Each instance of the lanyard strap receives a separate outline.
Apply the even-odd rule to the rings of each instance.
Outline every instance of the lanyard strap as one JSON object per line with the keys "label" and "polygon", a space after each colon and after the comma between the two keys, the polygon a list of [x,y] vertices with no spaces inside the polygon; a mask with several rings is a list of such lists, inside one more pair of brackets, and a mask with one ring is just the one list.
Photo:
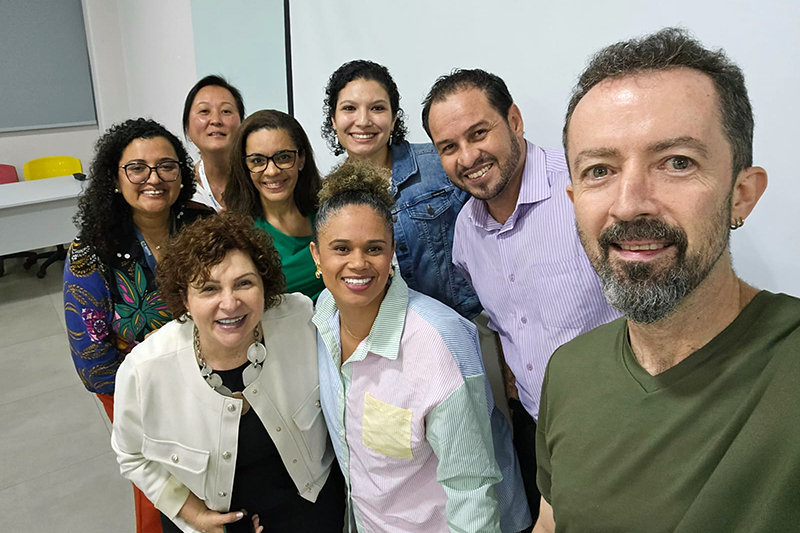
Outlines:
{"label": "lanyard strap", "polygon": [[[144,253],[145,259],[152,272],[155,273],[156,271],[157,262],[155,257],[138,227],[134,223],[134,230],[140,245]],[[174,228],[174,221],[172,217],[170,217],[170,222],[169,235],[172,236]]]}

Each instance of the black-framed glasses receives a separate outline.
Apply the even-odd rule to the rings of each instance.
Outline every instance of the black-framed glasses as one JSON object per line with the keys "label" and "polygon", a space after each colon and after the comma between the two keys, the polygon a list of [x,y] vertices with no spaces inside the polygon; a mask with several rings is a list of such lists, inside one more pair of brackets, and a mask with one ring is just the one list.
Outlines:
{"label": "black-framed glasses", "polygon": [[155,171],[159,179],[165,182],[171,182],[177,180],[180,176],[180,164],[178,161],[166,160],[155,166],[150,166],[141,162],[128,163],[119,167],[124,170],[127,178],[132,184],[142,184],[149,180],[151,173]]}
{"label": "black-framed glasses", "polygon": [[260,173],[265,171],[271,159],[276,167],[283,170],[292,168],[295,164],[297,159],[298,150],[283,150],[277,152],[271,156],[267,156],[262,154],[251,154],[244,157],[245,162],[251,173]]}

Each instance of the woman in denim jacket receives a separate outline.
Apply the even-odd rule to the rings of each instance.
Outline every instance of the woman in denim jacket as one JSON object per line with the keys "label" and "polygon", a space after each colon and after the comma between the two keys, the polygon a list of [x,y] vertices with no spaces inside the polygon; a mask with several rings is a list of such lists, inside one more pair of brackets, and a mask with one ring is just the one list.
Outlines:
{"label": "woman in denim jacket", "polygon": [[468,195],[453,185],[442,168],[438,154],[431,144],[411,144],[405,140],[404,112],[399,106],[400,96],[396,85],[386,67],[367,60],[356,60],[344,64],[331,75],[326,88],[322,133],[334,155],[347,154],[349,158],[368,161],[392,170],[391,191],[397,201],[392,209],[396,242],[396,256],[403,278],[411,288],[437,299],[471,320],[481,312],[481,306],[470,284],[452,263],[452,250],[455,221]]}

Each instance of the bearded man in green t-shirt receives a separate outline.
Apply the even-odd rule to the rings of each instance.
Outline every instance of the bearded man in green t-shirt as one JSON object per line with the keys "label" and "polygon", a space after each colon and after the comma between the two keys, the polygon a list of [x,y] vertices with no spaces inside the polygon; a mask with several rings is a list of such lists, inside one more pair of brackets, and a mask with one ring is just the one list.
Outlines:
{"label": "bearded man in green t-shirt", "polygon": [[581,76],[568,107],[563,139],[572,180],[567,191],[574,204],[581,242],[603,282],[605,296],[625,317],[575,339],[553,354],[544,380],[536,447],[542,504],[535,532],[631,532],[642,533],[779,532],[800,531],[800,299],[756,290],[737,277],[730,261],[729,232],[742,226],[767,186],[766,171],[752,165],[753,116],[742,73],[721,51],[709,51],[682,30],[669,28],[640,39],[614,44],[598,53]]}

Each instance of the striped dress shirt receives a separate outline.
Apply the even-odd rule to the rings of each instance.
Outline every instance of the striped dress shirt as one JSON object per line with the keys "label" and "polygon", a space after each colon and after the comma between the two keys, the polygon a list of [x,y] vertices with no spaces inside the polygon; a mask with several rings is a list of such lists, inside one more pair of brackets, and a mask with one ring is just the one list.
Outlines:
{"label": "striped dress shirt", "polygon": [[526,141],[526,156],[520,191],[515,210],[504,224],[500,224],[489,214],[485,202],[472,198],[465,204],[456,222],[452,261],[469,279],[490,319],[489,327],[499,334],[506,362],[514,374],[521,402],[529,413],[537,420],[543,378],[549,358],[557,348],[578,335],[621,316],[605,299],[601,283],[588,259],[577,234],[573,206],[565,191],[570,179],[563,150],[542,149]]}
{"label": "striped dress shirt", "polygon": [[332,442],[346,481],[355,527],[362,532],[428,533],[454,531],[516,533],[532,524],[508,425],[494,406],[483,366],[475,325],[438,301],[409,289],[400,276],[396,274],[369,334],[342,365],[338,308],[328,290],[322,292],[313,321],[318,329],[318,352],[321,403]]}

